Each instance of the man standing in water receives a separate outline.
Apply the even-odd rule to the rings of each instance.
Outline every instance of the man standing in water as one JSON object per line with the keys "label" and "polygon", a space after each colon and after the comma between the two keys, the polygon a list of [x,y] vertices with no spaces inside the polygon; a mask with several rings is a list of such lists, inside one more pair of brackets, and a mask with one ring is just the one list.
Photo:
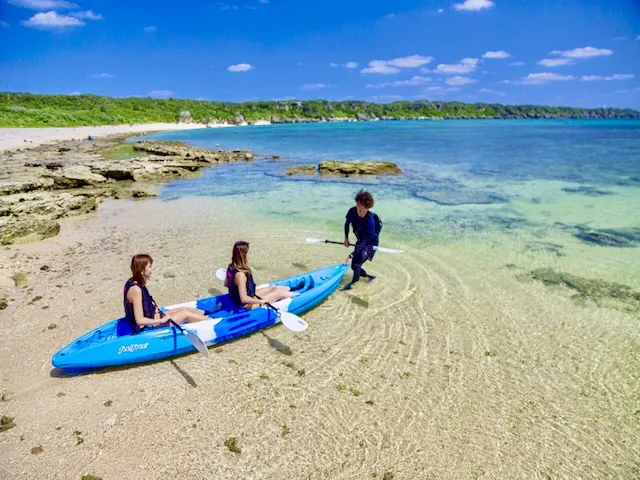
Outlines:
{"label": "man standing in water", "polygon": [[344,290],[350,290],[359,279],[361,275],[367,277],[369,283],[377,277],[367,274],[362,268],[363,263],[368,260],[372,260],[375,254],[374,246],[379,245],[379,236],[382,226],[382,222],[376,213],[369,211],[374,205],[374,199],[370,193],[361,189],[355,196],[356,205],[347,212],[345,224],[344,228],[345,232],[344,244],[346,248],[351,245],[349,241],[349,226],[352,225],[354,233],[357,239],[354,252],[349,255],[345,260],[345,264],[351,263],[351,267],[354,273],[352,281],[344,287]]}

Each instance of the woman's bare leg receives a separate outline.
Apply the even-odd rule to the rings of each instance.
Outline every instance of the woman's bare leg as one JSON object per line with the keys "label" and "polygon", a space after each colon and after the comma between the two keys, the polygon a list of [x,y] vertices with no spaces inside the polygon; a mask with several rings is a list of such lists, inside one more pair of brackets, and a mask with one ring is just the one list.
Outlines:
{"label": "woman's bare leg", "polygon": [[166,312],[166,314],[178,324],[188,322],[197,322],[206,320],[210,320],[201,310],[184,307],[180,307]]}

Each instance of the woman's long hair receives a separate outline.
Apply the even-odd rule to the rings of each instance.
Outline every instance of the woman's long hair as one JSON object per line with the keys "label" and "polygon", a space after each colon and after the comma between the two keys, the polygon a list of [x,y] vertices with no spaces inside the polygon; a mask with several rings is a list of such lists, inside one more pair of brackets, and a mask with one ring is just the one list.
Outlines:
{"label": "woman's long hair", "polygon": [[251,268],[249,267],[247,258],[247,254],[249,250],[249,243],[245,241],[239,241],[234,244],[232,254],[232,258],[231,262],[229,266],[230,269],[236,269],[246,274],[247,276],[252,274]]}
{"label": "woman's long hair", "polygon": [[131,262],[132,280],[133,280],[144,286],[146,282],[146,280],[143,274],[146,267],[153,264],[153,260],[151,256],[147,254],[138,254],[133,256]]}

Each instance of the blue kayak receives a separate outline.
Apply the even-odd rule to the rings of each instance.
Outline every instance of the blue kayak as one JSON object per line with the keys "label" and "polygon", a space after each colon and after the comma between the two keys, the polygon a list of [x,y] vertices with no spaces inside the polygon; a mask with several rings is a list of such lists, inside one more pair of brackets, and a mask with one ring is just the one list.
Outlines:
{"label": "blue kayak", "polygon": [[[193,344],[175,327],[150,328],[134,333],[123,317],[104,324],[74,340],[54,354],[52,360],[53,366],[72,373],[112,366],[126,365],[163,359],[195,351]],[[208,345],[216,345],[272,326],[280,322],[278,315],[271,309],[264,307],[249,310],[234,307],[227,294],[225,294],[161,308],[167,310],[183,306],[194,307],[205,311],[210,320],[182,325],[185,329],[197,334]],[[290,287],[298,295],[274,303],[278,309],[298,315],[316,306],[337,289],[348,267],[342,264],[333,266],[271,282],[265,285],[281,285]]]}

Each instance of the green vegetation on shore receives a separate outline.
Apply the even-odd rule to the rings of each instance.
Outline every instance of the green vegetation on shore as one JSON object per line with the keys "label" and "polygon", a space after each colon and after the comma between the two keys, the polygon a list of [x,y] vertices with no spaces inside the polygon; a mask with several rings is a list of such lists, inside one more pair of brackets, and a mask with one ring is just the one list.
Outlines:
{"label": "green vegetation on shore", "polygon": [[364,120],[486,118],[520,119],[529,118],[561,118],[588,119],[611,118],[640,118],[640,112],[630,109],[599,108],[593,109],[523,105],[517,106],[495,104],[429,101],[401,102],[378,104],[352,100],[337,102],[323,100],[301,101],[294,100],[280,101],[264,101],[237,103],[190,100],[137,98],[117,98],[89,95],[43,95],[0,92],[0,127],[65,127],[91,125],[138,124],[161,122],[173,122],[188,119],[194,122],[211,123],[218,122],[237,123],[264,120],[276,123],[325,121],[353,119]]}

